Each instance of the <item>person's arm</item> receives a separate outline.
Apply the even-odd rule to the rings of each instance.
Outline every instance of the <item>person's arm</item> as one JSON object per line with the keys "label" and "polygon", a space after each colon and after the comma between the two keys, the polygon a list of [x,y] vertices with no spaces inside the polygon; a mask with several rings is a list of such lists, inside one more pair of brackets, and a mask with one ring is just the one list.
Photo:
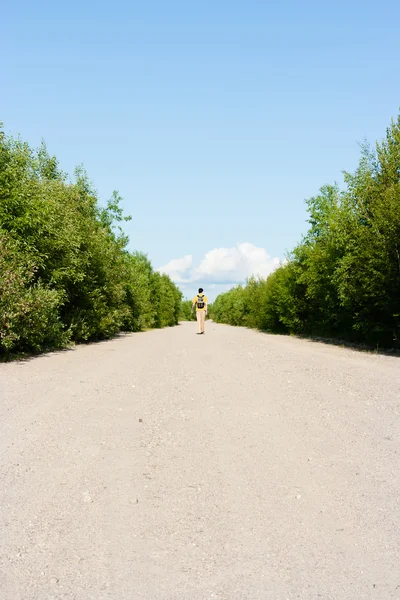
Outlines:
{"label": "person's arm", "polygon": [[195,310],[196,301],[194,300],[192,302],[192,306],[191,311],[193,314],[194,308]]}

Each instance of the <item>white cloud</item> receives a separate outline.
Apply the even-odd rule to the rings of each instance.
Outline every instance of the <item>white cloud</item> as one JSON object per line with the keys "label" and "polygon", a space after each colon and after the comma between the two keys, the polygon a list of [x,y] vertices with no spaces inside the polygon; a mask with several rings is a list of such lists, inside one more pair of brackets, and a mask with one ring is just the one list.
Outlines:
{"label": "white cloud", "polygon": [[280,262],[278,258],[271,258],[264,248],[259,248],[249,243],[242,243],[232,248],[216,248],[207,253],[197,268],[193,271],[193,281],[203,280],[207,282],[230,283],[239,283],[243,282],[252,275],[266,277],[278,266]]}
{"label": "white cloud", "polygon": [[157,270],[160,271],[158,272],[167,274],[175,283],[186,283],[191,281],[191,275],[190,270],[192,265],[193,259],[192,255],[185,255],[184,257],[177,259],[172,260],[164,266]]}
{"label": "white cloud", "polygon": [[172,260],[167,264],[159,269],[160,272],[168,274],[176,284],[184,284],[185,288],[190,287],[186,284],[197,283],[210,289],[214,286],[232,287],[234,285],[245,282],[247,278],[253,275],[267,277],[281,262],[279,258],[271,258],[265,249],[249,243],[240,243],[234,247],[228,248],[216,248],[206,253],[198,266],[193,268],[193,257],[189,254],[182,258]]}

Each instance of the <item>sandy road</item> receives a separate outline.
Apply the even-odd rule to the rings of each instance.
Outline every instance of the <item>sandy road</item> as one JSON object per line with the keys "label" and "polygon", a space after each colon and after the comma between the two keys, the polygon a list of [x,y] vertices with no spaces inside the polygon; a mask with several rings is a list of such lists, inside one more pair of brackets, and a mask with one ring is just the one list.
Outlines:
{"label": "sandy road", "polygon": [[400,598],[400,359],[358,353],[321,344],[210,324],[206,336],[195,336],[195,324],[185,324],[177,328],[128,336],[18,363],[0,365],[0,526],[0,600],[293,600],[386,600]]}

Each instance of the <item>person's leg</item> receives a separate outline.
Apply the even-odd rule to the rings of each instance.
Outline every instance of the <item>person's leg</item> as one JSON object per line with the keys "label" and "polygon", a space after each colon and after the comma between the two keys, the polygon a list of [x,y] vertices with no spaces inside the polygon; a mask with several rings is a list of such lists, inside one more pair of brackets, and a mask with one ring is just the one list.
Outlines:
{"label": "person's leg", "polygon": [[196,313],[197,325],[198,323],[197,329],[197,333],[201,333],[201,311],[197,311]]}
{"label": "person's leg", "polygon": [[205,329],[205,312],[203,309],[201,312],[200,310],[201,316],[201,333],[204,333]]}

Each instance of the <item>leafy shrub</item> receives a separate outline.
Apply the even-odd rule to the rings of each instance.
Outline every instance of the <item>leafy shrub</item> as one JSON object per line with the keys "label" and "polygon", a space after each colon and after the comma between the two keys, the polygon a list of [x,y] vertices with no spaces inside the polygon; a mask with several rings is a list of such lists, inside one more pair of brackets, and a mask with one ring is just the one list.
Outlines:
{"label": "leafy shrub", "polygon": [[373,151],[364,147],[358,168],[354,174],[345,173],[346,189],[342,191],[336,186],[323,186],[318,195],[307,201],[310,227],[305,237],[290,255],[286,264],[281,266],[265,280],[251,278],[244,288],[240,286],[216,298],[212,317],[217,321],[238,325],[245,325],[269,331],[340,337],[355,341],[396,348],[400,346],[400,117],[387,130],[385,139]]}
{"label": "leafy shrub", "polygon": [[46,289],[40,281],[32,285],[37,267],[19,251],[17,244],[4,232],[0,231],[0,352],[7,353],[17,348],[21,350],[39,350],[45,348],[65,345],[69,339],[69,332],[65,332],[58,314],[62,301],[62,296],[58,291]]}
{"label": "leafy shrub", "polygon": [[118,193],[114,192],[105,208],[100,207],[96,193],[83,169],[77,167],[73,183],[60,169],[57,159],[49,154],[45,145],[34,151],[23,141],[6,137],[0,133],[0,309],[0,352],[23,350],[40,350],[50,346],[63,347],[69,340],[86,341],[111,337],[121,330],[134,331],[149,327],[171,326],[178,322],[181,298],[180,292],[168,277],[154,272],[145,255],[127,251],[128,238],[122,232],[121,223],[131,218],[123,216]]}

